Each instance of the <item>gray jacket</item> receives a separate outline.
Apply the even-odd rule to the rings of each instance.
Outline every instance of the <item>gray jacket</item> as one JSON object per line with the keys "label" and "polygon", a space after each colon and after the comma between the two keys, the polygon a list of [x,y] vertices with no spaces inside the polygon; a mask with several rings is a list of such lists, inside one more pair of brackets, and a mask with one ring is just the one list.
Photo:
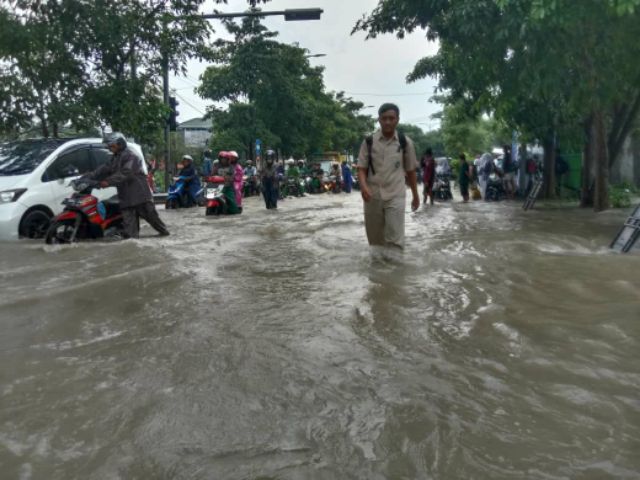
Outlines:
{"label": "gray jacket", "polygon": [[92,179],[100,181],[105,181],[117,188],[118,196],[121,208],[126,208],[136,206],[147,202],[152,201],[152,194],[142,164],[142,160],[134,153],[130,149],[125,149],[114,156],[108,164],[102,166],[87,176]]}

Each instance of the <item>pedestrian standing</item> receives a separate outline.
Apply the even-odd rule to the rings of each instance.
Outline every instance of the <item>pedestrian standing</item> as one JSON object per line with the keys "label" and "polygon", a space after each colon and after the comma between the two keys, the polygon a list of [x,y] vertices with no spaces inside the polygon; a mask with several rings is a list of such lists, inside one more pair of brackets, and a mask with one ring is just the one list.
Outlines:
{"label": "pedestrian standing", "polygon": [[412,210],[415,211],[421,205],[417,187],[416,170],[418,166],[413,142],[401,132],[396,131],[399,120],[399,109],[395,104],[385,103],[378,110],[380,129],[365,139],[361,146],[358,159],[358,178],[364,203],[364,215],[366,234],[370,245],[404,247],[406,191],[405,179],[407,180],[412,192]]}
{"label": "pedestrian standing", "polygon": [[427,148],[422,160],[423,168],[423,181],[424,185],[423,192],[423,203],[426,204],[428,196],[430,205],[434,204],[433,186],[435,178],[435,167],[436,169],[435,160],[431,148]]}
{"label": "pedestrian standing", "polygon": [[353,180],[350,168],[346,161],[343,161],[341,166],[342,170],[342,177],[344,184],[344,189],[345,193],[351,193],[352,190]]}
{"label": "pedestrian standing", "polygon": [[516,189],[515,184],[515,167],[512,156],[511,147],[508,145],[503,145],[503,152],[504,152],[502,165],[503,177],[503,184],[509,198],[512,199],[514,198]]}
{"label": "pedestrian standing", "polygon": [[480,187],[482,198],[486,199],[487,188],[489,177],[493,171],[493,156],[489,153],[483,153],[478,164],[478,180]]}
{"label": "pedestrian standing", "polygon": [[275,160],[275,152],[271,150],[266,150],[266,160],[260,171],[260,175],[262,186],[262,191],[265,203],[267,209],[277,209],[278,194],[277,185],[277,168],[274,162]]}
{"label": "pedestrian standing", "polygon": [[124,238],[139,238],[139,218],[143,217],[162,237],[170,234],[156,211],[152,196],[142,164],[143,160],[128,148],[125,137],[121,134],[115,133],[105,142],[114,156],[109,163],[86,175],[87,178],[99,181],[101,188],[116,187],[123,220]]}
{"label": "pedestrian standing", "polygon": [[460,161],[459,178],[459,184],[460,192],[462,196],[465,203],[469,201],[469,185],[471,177],[470,167],[466,160],[466,156],[463,152],[459,157]]}
{"label": "pedestrian standing", "polygon": [[207,177],[212,175],[213,169],[213,165],[212,154],[211,150],[208,149],[204,151],[203,158],[203,165],[202,172],[204,177]]}

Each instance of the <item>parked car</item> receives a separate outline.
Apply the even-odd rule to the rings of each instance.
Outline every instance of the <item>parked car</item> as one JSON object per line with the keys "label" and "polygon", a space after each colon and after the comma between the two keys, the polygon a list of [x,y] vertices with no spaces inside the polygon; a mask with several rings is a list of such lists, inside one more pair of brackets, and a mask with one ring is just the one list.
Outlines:
{"label": "parked car", "polygon": [[[0,240],[15,240],[19,238],[41,238],[46,232],[51,218],[61,212],[63,208],[62,201],[73,193],[70,181],[97,168],[110,160],[112,155],[100,138],[84,138],[80,139],[37,139],[0,143]],[[103,200],[116,195],[116,189],[111,187],[94,192],[99,199]],[[139,146],[128,142],[129,148],[143,159],[142,151]],[[146,162],[142,163],[146,173]]]}

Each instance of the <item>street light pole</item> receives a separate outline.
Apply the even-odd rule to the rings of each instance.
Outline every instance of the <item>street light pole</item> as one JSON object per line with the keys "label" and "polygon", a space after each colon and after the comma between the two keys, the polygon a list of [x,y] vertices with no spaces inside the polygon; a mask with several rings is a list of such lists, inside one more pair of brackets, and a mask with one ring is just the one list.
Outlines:
{"label": "street light pole", "polygon": [[[169,168],[170,160],[170,144],[169,140],[170,136],[170,127],[168,119],[166,120],[164,128],[164,152],[165,174],[165,191],[169,192],[170,178]],[[163,86],[163,96],[164,104],[169,108],[169,61],[168,54],[165,49],[162,53],[162,64]]]}

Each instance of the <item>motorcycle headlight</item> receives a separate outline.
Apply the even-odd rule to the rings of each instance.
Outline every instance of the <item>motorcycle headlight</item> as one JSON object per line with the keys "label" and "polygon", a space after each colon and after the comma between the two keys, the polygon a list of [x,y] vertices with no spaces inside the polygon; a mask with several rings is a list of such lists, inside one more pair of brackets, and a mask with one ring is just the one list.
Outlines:
{"label": "motorcycle headlight", "polygon": [[12,190],[8,190],[0,192],[0,204],[5,203],[9,203],[17,201],[20,196],[26,192],[26,189],[14,189]]}

